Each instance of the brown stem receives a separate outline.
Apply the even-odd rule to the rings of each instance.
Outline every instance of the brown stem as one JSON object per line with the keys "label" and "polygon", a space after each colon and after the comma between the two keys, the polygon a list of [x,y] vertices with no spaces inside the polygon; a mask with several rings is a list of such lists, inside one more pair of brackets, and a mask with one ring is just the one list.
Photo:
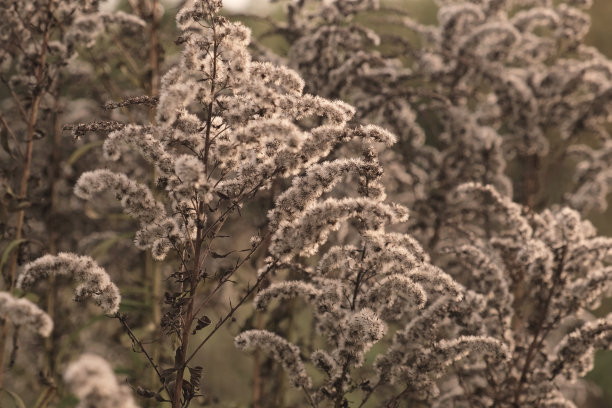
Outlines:
{"label": "brown stem", "polygon": [[[160,79],[160,23],[161,17],[159,14],[159,0],[152,0],[150,6],[149,41],[149,60],[151,76],[150,83],[150,94],[153,98],[159,95]],[[152,285],[151,296],[152,318],[157,335],[160,335],[161,321],[162,276],[159,265],[151,259],[150,268]],[[154,360],[158,362],[161,355],[161,348],[159,342],[154,342],[152,352]],[[150,110],[150,117],[152,124],[155,124],[155,110]],[[153,177],[155,181],[157,176],[154,168]],[[150,256],[150,251],[147,255]]]}
{"label": "brown stem", "polygon": [[[253,382],[253,389],[252,396],[253,408],[264,408],[261,404],[261,400],[263,392],[263,382],[261,376],[261,353],[258,348],[254,354]],[[255,310],[255,328],[259,330],[263,329],[263,317],[261,312]]]}
{"label": "brown stem", "polygon": [[367,402],[377,389],[380,387],[381,383],[380,381],[379,381],[367,391],[365,396],[363,398],[358,408],[362,408]]}
{"label": "brown stem", "polygon": [[[183,377],[185,370],[190,358],[187,358],[188,345],[195,314],[194,307],[195,294],[199,280],[201,268],[210,247],[210,240],[203,254],[202,249],[206,236],[203,230],[203,226],[198,226],[197,229],[194,247],[193,266],[189,272],[188,283],[189,281],[189,297],[187,307],[181,327],[182,332],[181,334],[180,345],[176,351],[175,358],[176,379],[174,386],[174,391],[171,396],[172,400],[172,408],[181,408],[181,403],[182,389],[184,381]],[[197,219],[205,212],[203,202],[197,203]],[[219,228],[224,224],[220,223]]]}
{"label": "brown stem", "polygon": [[183,378],[185,369],[188,361],[186,357],[187,351],[193,319],[194,297],[197,286],[200,267],[200,262],[202,242],[202,228],[198,226],[197,234],[194,258],[194,265],[190,273],[189,282],[190,286],[189,291],[189,299],[182,326],[181,343],[176,352],[175,361],[175,369],[177,370],[174,390],[172,396],[172,408],[181,408],[181,403],[182,389],[184,380]]}
{"label": "brown stem", "polygon": [[160,27],[159,0],[151,0],[151,6],[149,30],[149,42],[150,46],[149,61],[151,72],[150,92],[151,96],[156,96],[159,94],[160,76],[160,57],[159,53],[160,41]]}
{"label": "brown stem", "polygon": [[[24,166],[22,176],[20,183],[19,194],[19,198],[27,198],[27,193],[28,181],[30,177],[32,161],[34,140],[34,134],[40,100],[40,95],[36,95],[34,99],[32,105],[30,117],[28,123],[26,136],[27,142]],[[11,258],[9,265],[9,275],[8,273],[10,292],[14,289],[17,264],[17,252],[15,252]],[[25,210],[21,209],[18,214],[15,238],[17,240],[21,239],[25,217]]]}
{"label": "brown stem", "polygon": [[[56,99],[53,123],[53,135],[51,157],[48,171],[50,188],[49,192],[50,204],[46,225],[49,232],[48,252],[54,256],[57,252],[57,243],[58,235],[52,223],[58,207],[58,181],[61,163],[61,126],[59,120],[58,103]],[[55,358],[57,354],[57,339],[54,333],[45,339],[45,373],[47,377],[53,378],[55,374]],[[57,292],[56,277],[52,275],[49,278],[49,286],[47,291],[46,308],[47,314],[55,321]]]}
{"label": "brown stem", "polygon": [[557,290],[557,286],[560,282],[560,277],[564,267],[564,262],[567,251],[567,247],[563,247],[559,250],[561,251],[556,257],[557,265],[554,271],[553,282],[549,292],[546,297],[543,307],[541,309],[541,315],[534,331],[534,336],[525,356],[525,361],[517,387],[514,396],[514,406],[519,408],[519,401],[523,387],[527,383],[527,378],[531,364],[533,361],[533,357],[540,349],[543,343],[543,340],[550,330],[550,326],[542,333],[552,300]]}
{"label": "brown stem", "polygon": [[[19,188],[19,194],[20,198],[26,198],[32,163],[34,139],[35,128],[38,116],[39,105],[42,97],[42,87],[44,73],[45,73],[47,46],[50,36],[50,23],[47,22],[44,32],[40,52],[38,64],[36,71],[37,86],[32,101],[27,122],[26,139],[27,143],[23,171]],[[0,337],[0,389],[2,389],[5,358],[5,353],[6,337],[8,333],[8,321],[4,320]],[[8,270],[9,292],[14,291],[18,256],[18,251],[15,251],[10,258]],[[25,217],[25,209],[18,211],[15,240],[18,240],[22,238],[23,229]],[[51,13],[51,0],[48,4],[49,15]],[[17,98],[18,106],[22,106]]]}
{"label": "brown stem", "polygon": [[26,123],[28,122],[28,115],[22,103],[14,89],[10,83],[4,76],[0,74],[0,79],[5,85],[9,90],[14,101],[19,111],[23,121]]}
{"label": "brown stem", "polygon": [[[159,339],[161,332],[161,277],[160,268],[153,258],[150,250],[147,250],[145,257],[145,263],[144,274],[146,278],[146,281],[151,282],[148,295],[149,299],[151,315],[153,338]],[[153,361],[160,361],[161,351],[159,341],[154,340],[151,345],[151,357]],[[150,384],[156,383],[157,377],[155,372],[151,372]]]}
{"label": "brown stem", "polygon": [[47,387],[36,403],[35,408],[46,408],[53,398],[57,390],[57,387],[52,384],[47,386]]}
{"label": "brown stem", "polygon": [[390,399],[387,403],[386,406],[388,408],[397,408],[399,403],[402,399],[407,396],[410,390],[410,389],[407,385],[406,388],[398,394]]}
{"label": "brown stem", "polygon": [[2,385],[4,366],[4,353],[8,336],[8,320],[4,318],[2,320],[2,325],[0,333],[0,389],[2,389]]}
{"label": "brown stem", "polygon": [[236,305],[231,306],[230,310],[224,317],[220,319],[211,331],[200,343],[193,351],[186,360],[187,364],[208,341],[220,327],[222,327],[224,323],[232,317],[235,312],[250,296],[259,286],[262,281],[266,278],[268,273],[277,266],[278,260],[276,260],[265,272],[260,275],[253,286],[249,288],[243,297],[239,301]]}
{"label": "brown stem", "polygon": [[214,48],[213,49],[213,66],[210,96],[211,97],[211,101],[208,106],[208,111],[206,127],[205,145],[204,152],[204,157],[205,173],[208,174],[208,165],[210,145],[210,136],[212,120],[212,115],[213,105],[215,98],[215,85],[217,65],[218,45],[214,22],[212,24]]}
{"label": "brown stem", "polygon": [[343,403],[345,402],[344,393],[342,390],[342,383],[347,375],[349,370],[349,366],[350,360],[348,360],[344,363],[342,374],[339,378],[336,384],[334,384],[336,391],[336,396],[334,402],[334,408],[341,408],[346,405]]}

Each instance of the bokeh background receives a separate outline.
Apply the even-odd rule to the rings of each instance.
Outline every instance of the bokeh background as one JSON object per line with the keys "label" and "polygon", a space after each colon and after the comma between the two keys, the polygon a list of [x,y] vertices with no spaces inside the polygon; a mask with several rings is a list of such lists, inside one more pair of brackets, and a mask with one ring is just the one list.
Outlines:
{"label": "bokeh background", "polygon": [[[250,395],[250,374],[252,370],[252,362],[249,356],[236,352],[233,345],[233,330],[231,326],[229,330],[223,331],[199,358],[202,366],[212,368],[204,374],[208,389],[214,390],[217,396],[231,396],[227,400],[219,403],[222,407],[247,407]],[[224,12],[228,17],[242,20],[247,25],[253,28],[255,38],[265,28],[256,20],[247,16],[254,14],[282,19],[285,1],[271,2],[267,0],[224,0]],[[591,10],[592,26],[586,41],[612,59],[612,0],[595,0]],[[594,395],[589,404],[589,408],[612,407],[612,351],[597,352],[594,369],[586,378],[595,385],[592,390]],[[433,0],[380,0],[383,4],[404,9],[417,19],[425,23],[434,23],[436,19],[436,8]],[[606,213],[590,215],[591,221],[595,224],[602,235],[612,236],[612,209]],[[166,10],[165,18],[171,20],[181,0],[169,0],[164,2]],[[279,38],[266,42],[267,46],[282,54],[287,46]],[[107,0],[103,6],[108,9],[127,8],[127,0]],[[595,313],[602,316],[612,311],[612,300],[607,300]],[[238,316],[237,326],[249,316]],[[173,52],[171,43],[167,49],[169,56]],[[283,381],[283,378],[274,378],[269,381]],[[297,312],[295,320],[299,322],[300,316]]]}

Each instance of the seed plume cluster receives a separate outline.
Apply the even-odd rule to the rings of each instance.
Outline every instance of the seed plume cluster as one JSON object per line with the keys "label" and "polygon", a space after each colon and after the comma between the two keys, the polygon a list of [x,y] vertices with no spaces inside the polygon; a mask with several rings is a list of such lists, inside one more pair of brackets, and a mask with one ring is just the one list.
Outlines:
{"label": "seed plume cluster", "polygon": [[590,25],[591,0],[423,0],[435,9],[435,18],[426,24],[404,5],[368,0],[284,0],[273,17],[226,15],[221,0],[185,0],[173,17],[168,3],[158,0],[129,1],[113,12],[95,0],[0,0],[0,391],[0,405],[116,408],[225,406],[280,407],[454,407],[458,408],[589,407],[596,387],[584,378],[594,368],[596,351],[612,349],[612,318],[603,308],[612,294],[612,241],[594,213],[607,211],[612,177],[612,61],[585,41]]}

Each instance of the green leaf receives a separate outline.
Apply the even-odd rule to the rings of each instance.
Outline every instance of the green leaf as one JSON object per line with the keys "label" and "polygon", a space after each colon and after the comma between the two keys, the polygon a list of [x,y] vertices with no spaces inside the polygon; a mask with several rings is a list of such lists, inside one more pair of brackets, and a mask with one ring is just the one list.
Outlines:
{"label": "green leaf", "polygon": [[31,207],[32,203],[26,200],[16,200],[14,204],[16,204],[8,211],[14,212],[23,210]]}
{"label": "green leaf", "polygon": [[3,129],[4,130],[0,131],[0,147],[1,145],[3,149],[12,156],[12,153],[9,146],[8,141],[8,132]]}
{"label": "green leaf", "polygon": [[66,395],[61,399],[56,407],[56,408],[60,408],[73,407],[80,401],[73,395]]}
{"label": "green leaf", "polygon": [[113,236],[104,240],[96,245],[91,251],[91,257],[97,258],[104,255],[116,244],[125,239],[130,238],[131,234],[117,234]]}
{"label": "green leaf", "polygon": [[5,194],[9,196],[10,197],[17,197],[17,196],[12,189],[8,183],[3,183],[3,187],[5,188]]}
{"label": "green leaf", "polygon": [[2,389],[1,392],[5,392],[7,394],[11,397],[15,404],[15,407],[20,408],[26,408],[26,407],[22,399],[15,393],[6,389]]}
{"label": "green leaf", "polygon": [[18,246],[25,242],[29,240],[21,238],[23,239],[16,239],[10,242],[6,248],[5,249],[0,260],[0,272],[3,269],[11,253],[14,249],[18,248]]}
{"label": "green leaf", "polygon": [[101,140],[99,141],[95,141],[85,144],[74,151],[70,157],[67,162],[70,165],[72,165],[77,161],[85,154],[89,151],[100,146],[105,142]]}

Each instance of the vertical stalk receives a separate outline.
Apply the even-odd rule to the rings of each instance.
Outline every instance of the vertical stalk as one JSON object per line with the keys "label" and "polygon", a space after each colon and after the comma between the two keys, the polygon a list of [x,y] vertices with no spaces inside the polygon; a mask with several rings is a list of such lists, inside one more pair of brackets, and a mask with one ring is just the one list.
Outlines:
{"label": "vertical stalk", "polygon": [[[519,190],[521,194],[517,198],[520,203],[532,210],[536,202],[536,197],[539,191],[539,182],[538,178],[539,162],[539,158],[535,153],[527,156],[523,156],[518,159],[522,166],[522,189]],[[514,286],[513,293],[514,299],[513,308],[516,312],[512,321],[512,326],[513,330],[518,330],[524,323],[519,309],[522,303],[525,291],[525,281],[524,271]]]}
{"label": "vertical stalk", "polygon": [[[150,80],[148,92],[150,96],[154,97],[159,95],[160,78],[160,29],[159,0],[150,0],[147,5],[147,10],[137,10],[148,23],[148,40],[149,48],[148,56]],[[161,303],[162,289],[161,272],[159,266],[154,260],[150,250],[147,250],[145,257],[145,277],[147,281],[151,283],[149,288],[148,299],[151,306],[151,319],[153,326],[153,338],[158,339],[161,334]],[[159,361],[161,357],[161,346],[157,340],[152,341],[151,356],[154,361]],[[149,120],[151,124],[155,125],[155,110],[151,109],[149,115]],[[151,372],[150,384],[154,384],[157,380],[157,372]],[[157,176],[156,168],[153,168],[151,177],[154,186]]]}
{"label": "vertical stalk", "polygon": [[189,299],[184,317],[182,328],[181,344],[177,350],[175,358],[175,369],[177,369],[174,391],[172,397],[172,408],[181,408],[181,401],[184,373],[186,366],[187,351],[189,342],[190,332],[193,321],[193,317],[194,297],[197,286],[200,267],[201,248],[203,240],[202,233],[202,228],[198,227],[197,233],[194,258],[193,259],[193,267],[189,274]]}
{"label": "vertical stalk", "polygon": [[[261,376],[262,372],[261,365],[262,364],[261,357],[261,352],[257,349],[254,354],[253,382],[253,387],[252,398],[253,408],[262,408],[261,401],[262,396],[263,392],[263,382]],[[259,330],[263,329],[263,317],[261,311],[255,311],[255,327]]]}
{"label": "vertical stalk", "polygon": [[160,43],[160,25],[159,4],[159,0],[151,0],[150,7],[149,39],[150,48],[149,53],[149,61],[151,73],[150,92],[151,96],[156,96],[159,94],[160,74],[160,57],[159,53]]}
{"label": "vertical stalk", "polygon": [[[49,213],[47,220],[47,230],[49,233],[48,252],[53,255],[57,254],[58,249],[57,243],[58,235],[51,224],[58,207],[58,178],[60,170],[61,158],[61,131],[59,119],[59,107],[56,99],[54,111],[53,128],[53,134],[51,154],[51,158],[48,171],[49,175],[49,196],[50,200]],[[45,339],[45,360],[44,372],[47,377],[51,378],[55,377],[57,348],[57,339],[53,333]],[[46,307],[47,313],[55,322],[57,293],[56,277],[52,274],[49,278],[49,284],[47,292]],[[55,391],[55,385],[49,385],[45,391],[48,399],[52,398]]]}
{"label": "vertical stalk", "polygon": [[[260,349],[256,349],[254,356],[253,381],[252,399],[253,403],[253,408],[263,408],[262,401],[264,390],[264,382],[262,376],[262,357]],[[269,207],[265,212],[274,207],[275,199],[278,194],[279,184],[278,179],[274,179],[271,185],[268,205]],[[271,232],[267,226],[266,228],[267,232],[263,235],[267,236],[263,241],[261,247],[261,254],[265,257],[268,252],[271,240]],[[259,330],[264,329],[264,321],[262,312],[255,310],[255,328]],[[253,261],[253,266],[257,265],[257,261]]]}
{"label": "vertical stalk", "polygon": [[[175,369],[177,369],[174,391],[172,397],[172,408],[180,408],[183,382],[183,376],[185,370],[190,332],[194,316],[193,317],[194,297],[198,282],[201,263],[201,251],[203,242],[206,237],[204,236],[203,226],[198,225],[195,243],[195,248],[193,260],[193,267],[189,279],[189,298],[185,315],[182,327],[181,343],[175,357]],[[210,137],[212,122],[212,117],[213,101],[208,105],[204,154],[205,173],[208,174],[208,161],[210,146]],[[211,77],[211,98],[214,102],[216,73],[216,61],[218,50],[218,44],[214,22],[211,25],[213,33],[213,69]],[[204,207],[202,202],[198,202],[197,219],[200,219],[204,211]]]}
{"label": "vertical stalk", "polygon": [[[22,176],[20,181],[19,190],[19,198],[27,198],[28,182],[30,177],[33,153],[35,128],[38,117],[39,106],[42,95],[42,91],[41,87],[45,73],[47,50],[47,46],[50,36],[50,24],[48,20],[45,25],[38,62],[35,74],[37,82],[37,86],[33,94],[27,122],[26,139],[26,149]],[[0,390],[3,387],[5,355],[5,350],[8,332],[8,321],[5,319],[2,323],[2,328],[0,334]],[[8,272],[8,291],[13,292],[15,285],[18,255],[18,251],[14,251],[9,261]],[[16,241],[22,238],[25,215],[25,210],[21,209],[17,215],[17,220],[15,237]],[[52,13],[50,0],[47,6],[49,14]]]}
{"label": "vertical stalk", "polygon": [[565,261],[567,253],[567,247],[564,246],[561,251],[555,254],[556,267],[554,269],[552,286],[547,294],[542,293],[541,299],[544,299],[540,308],[540,315],[538,320],[533,329],[533,339],[528,348],[525,355],[525,361],[521,371],[521,375],[514,394],[513,407],[519,407],[520,398],[524,387],[528,380],[531,365],[535,356],[539,353],[543,342],[550,330],[550,326],[545,329],[545,324],[550,312],[550,308],[553,298],[558,295],[559,285],[561,282],[561,276],[565,267]]}

